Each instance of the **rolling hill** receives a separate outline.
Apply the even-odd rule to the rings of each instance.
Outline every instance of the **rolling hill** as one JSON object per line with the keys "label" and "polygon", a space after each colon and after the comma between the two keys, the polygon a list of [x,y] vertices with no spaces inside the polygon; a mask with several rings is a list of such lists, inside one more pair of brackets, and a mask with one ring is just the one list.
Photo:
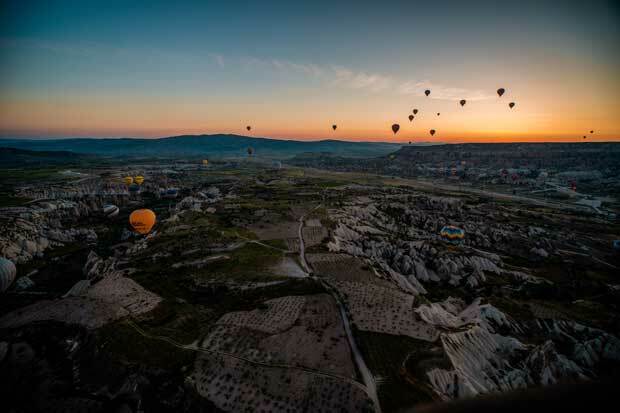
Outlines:
{"label": "rolling hill", "polygon": [[309,141],[283,140],[219,134],[217,135],[188,135],[154,139],[143,139],[123,138],[119,139],[101,138],[37,139],[0,139],[0,147],[40,151],[69,151],[79,154],[120,157],[208,157],[212,158],[245,156],[248,147],[252,147],[258,157],[288,158],[305,152],[325,152],[348,157],[367,157],[382,156],[400,149],[400,144],[377,142],[353,142],[333,140]]}

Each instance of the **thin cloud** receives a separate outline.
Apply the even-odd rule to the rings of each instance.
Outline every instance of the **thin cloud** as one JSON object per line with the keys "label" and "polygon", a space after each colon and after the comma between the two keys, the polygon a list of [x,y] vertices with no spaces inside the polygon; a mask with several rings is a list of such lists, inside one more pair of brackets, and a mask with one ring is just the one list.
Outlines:
{"label": "thin cloud", "polygon": [[225,60],[223,56],[219,54],[209,54],[209,55],[213,60],[220,68],[224,68],[225,66]]}
{"label": "thin cloud", "polygon": [[451,100],[456,101],[461,99],[465,99],[469,101],[478,101],[491,99],[493,96],[480,90],[472,90],[463,88],[447,87],[424,80],[426,81],[407,81],[399,85],[397,91],[401,94],[406,95],[425,96],[424,91],[428,89],[431,90],[430,98],[442,100]]}

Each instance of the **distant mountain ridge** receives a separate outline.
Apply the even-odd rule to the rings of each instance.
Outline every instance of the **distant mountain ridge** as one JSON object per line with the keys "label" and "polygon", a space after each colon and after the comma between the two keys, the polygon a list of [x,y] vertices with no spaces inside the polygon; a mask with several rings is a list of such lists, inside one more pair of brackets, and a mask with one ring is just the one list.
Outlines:
{"label": "distant mountain ridge", "polygon": [[56,139],[16,139],[0,138],[0,147],[40,151],[68,151],[80,154],[121,157],[210,157],[214,158],[223,157],[246,156],[247,147],[252,147],[258,157],[288,158],[304,152],[326,152],[348,157],[367,157],[382,156],[400,149],[401,144],[380,142],[354,142],[334,140],[306,141],[284,140],[233,135],[217,134],[215,135],[185,135],[154,139],[135,138],[78,138]]}

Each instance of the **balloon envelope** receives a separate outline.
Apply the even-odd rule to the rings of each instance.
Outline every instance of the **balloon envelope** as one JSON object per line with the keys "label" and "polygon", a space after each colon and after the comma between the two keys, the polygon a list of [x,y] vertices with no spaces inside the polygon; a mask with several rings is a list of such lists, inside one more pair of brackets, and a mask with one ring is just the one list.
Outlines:
{"label": "balloon envelope", "polygon": [[0,292],[5,292],[14,280],[15,280],[17,272],[16,267],[13,262],[3,257],[0,257]]}
{"label": "balloon envelope", "polygon": [[443,239],[447,241],[452,243],[456,243],[460,242],[464,239],[465,235],[465,231],[462,229],[454,226],[448,225],[450,226],[445,226],[441,229],[440,234]]}
{"label": "balloon envelope", "polygon": [[464,106],[466,104],[466,100],[464,98],[463,100],[459,100],[461,101],[459,102],[461,106]]}
{"label": "balloon envelope", "polygon": [[431,129],[430,132],[431,136],[435,134],[437,132],[433,129]]}
{"label": "balloon envelope", "polygon": [[400,127],[398,124],[393,124],[391,128],[394,134],[396,134],[398,131]]}
{"label": "balloon envelope", "polygon": [[515,105],[515,103],[514,102],[510,102],[509,105],[510,108],[512,109]]}
{"label": "balloon envelope", "polygon": [[210,163],[209,162],[207,159],[203,159],[205,160],[202,160],[202,164],[205,166],[206,166]]}
{"label": "balloon envelope", "polygon": [[424,92],[426,96],[429,96],[431,92],[430,90],[425,90],[425,92]]}
{"label": "balloon envelope", "polygon": [[144,181],[144,177],[142,176],[137,176],[134,178],[134,182],[138,184],[139,185],[141,185]]}
{"label": "balloon envelope", "polygon": [[246,126],[246,128],[249,132],[251,130],[251,126]]}
{"label": "balloon envelope", "polygon": [[415,116],[418,112],[418,109],[413,109],[413,113]]}
{"label": "balloon envelope", "polygon": [[103,206],[103,211],[104,215],[108,218],[111,218],[116,217],[119,213],[119,209],[116,205],[108,204]]}
{"label": "balloon envelope", "polygon": [[413,115],[409,115],[408,117],[411,122],[414,118],[414,116]]}
{"label": "balloon envelope", "polygon": [[132,212],[129,218],[130,224],[135,231],[140,234],[144,235],[149,233],[156,222],[156,215],[152,210],[148,209],[140,209]]}
{"label": "balloon envelope", "polygon": [[334,131],[337,129],[337,125],[335,124],[334,125],[333,123],[332,128]]}
{"label": "balloon envelope", "polygon": [[497,91],[497,93],[500,97],[505,93],[505,89],[503,88],[499,88]]}

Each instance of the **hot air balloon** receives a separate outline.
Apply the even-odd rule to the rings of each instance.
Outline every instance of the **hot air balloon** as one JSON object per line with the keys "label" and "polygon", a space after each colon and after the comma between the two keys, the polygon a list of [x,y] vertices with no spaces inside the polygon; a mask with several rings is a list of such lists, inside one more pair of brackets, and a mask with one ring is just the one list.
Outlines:
{"label": "hot air balloon", "polygon": [[586,136],[584,134],[583,139],[586,139]]}
{"label": "hot air balloon", "polygon": [[396,134],[399,130],[400,127],[399,124],[393,124],[391,128],[394,134]]}
{"label": "hot air balloon", "polygon": [[152,210],[148,209],[139,209],[132,212],[129,218],[130,224],[135,231],[140,234],[145,235],[149,233],[156,222],[156,215]]}
{"label": "hot air balloon", "polygon": [[252,156],[253,152],[254,154],[254,149],[252,147],[248,147],[247,150],[248,156]]}
{"label": "hot air balloon", "polygon": [[412,143],[412,141],[409,141],[408,144],[411,145]]}
{"label": "hot air balloon", "polygon": [[437,116],[440,116],[440,113],[438,111]]}
{"label": "hot air balloon", "polygon": [[3,257],[0,257],[0,292],[5,292],[15,279],[17,272],[16,267],[13,262]]}
{"label": "hot air balloon", "polygon": [[515,103],[514,102],[510,102],[509,105],[510,108],[512,109],[515,105]]}
{"label": "hot air balloon", "polygon": [[418,111],[418,109],[413,109],[413,114],[416,115],[417,115]]}
{"label": "hot air balloon", "polygon": [[204,166],[208,166],[209,162],[207,159],[203,159],[205,160],[202,160],[202,165]]}
{"label": "hot air balloon", "polygon": [[108,218],[112,218],[116,217],[119,213],[119,209],[116,205],[108,204],[103,206],[103,212],[107,219]]}
{"label": "hot air balloon", "polygon": [[461,101],[459,102],[462,107],[466,104],[466,100],[465,99],[461,99],[463,100],[459,100]]}
{"label": "hot air balloon", "polygon": [[505,93],[505,89],[503,88],[499,88],[497,91],[497,93],[499,96],[500,97]]}
{"label": "hot air balloon", "polygon": [[441,237],[446,241],[452,243],[458,243],[463,241],[465,236],[465,231],[462,229],[452,225],[448,225],[443,227],[440,232]]}
{"label": "hot air balloon", "polygon": [[144,181],[144,177],[139,175],[134,178],[134,182],[139,185],[141,185]]}
{"label": "hot air balloon", "polygon": [[124,181],[125,185],[130,185],[132,184],[134,180],[133,181],[133,177],[129,176],[123,178],[123,183]]}
{"label": "hot air balloon", "polygon": [[175,188],[167,188],[169,189],[161,190],[160,191],[160,196],[164,198],[171,199],[172,199],[176,198],[178,194],[178,190]]}
{"label": "hot air balloon", "polygon": [[431,129],[430,132],[431,136],[432,136],[437,132],[433,129]]}
{"label": "hot air balloon", "polygon": [[591,129],[590,134],[593,134],[595,132],[592,130]]}
{"label": "hot air balloon", "polygon": [[246,126],[247,131],[250,131],[251,130],[251,126]]}
{"label": "hot air balloon", "polygon": [[409,115],[408,117],[410,121],[411,122],[414,118],[414,116],[413,115]]}
{"label": "hot air balloon", "polygon": [[334,125],[333,123],[332,128],[334,131],[337,129],[337,125],[335,124]]}
{"label": "hot air balloon", "polygon": [[427,90],[424,91],[425,95],[428,97],[430,95],[431,91],[427,89]]}

